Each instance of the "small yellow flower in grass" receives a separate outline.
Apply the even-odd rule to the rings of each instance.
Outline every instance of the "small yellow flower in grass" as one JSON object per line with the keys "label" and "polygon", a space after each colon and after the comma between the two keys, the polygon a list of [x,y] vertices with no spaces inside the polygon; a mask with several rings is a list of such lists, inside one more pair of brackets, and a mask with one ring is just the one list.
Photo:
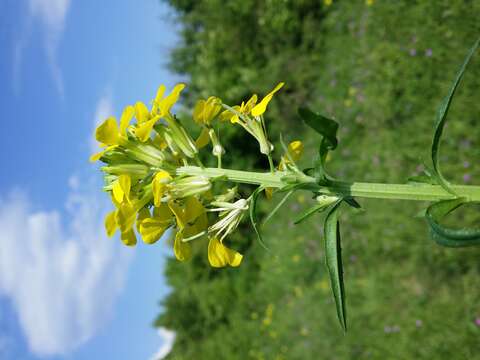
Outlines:
{"label": "small yellow flower in grass", "polygon": [[208,259],[212,267],[218,268],[228,266],[234,267],[238,267],[241,263],[243,256],[236,251],[228,248],[220,241],[215,237],[211,237],[209,242],[208,249]]}
{"label": "small yellow flower in grass", "polygon": [[366,0],[366,5],[368,6],[372,6],[374,4],[374,0]]}
{"label": "small yellow flower in grass", "polygon": [[328,6],[332,5],[332,0],[325,0],[323,1],[324,5],[328,7]]}
{"label": "small yellow flower in grass", "polygon": [[199,100],[196,104],[193,111],[193,118],[196,123],[205,125],[209,126],[211,122],[219,113],[221,109],[221,103],[220,99],[214,96],[210,96],[207,100]]}
{"label": "small yellow flower in grass", "polygon": [[101,147],[106,147],[104,150],[91,156],[89,160],[93,162],[98,160],[105,152],[114,148],[122,143],[126,138],[126,131],[134,114],[134,108],[131,106],[127,106],[123,111],[119,125],[115,117],[111,117],[107,118],[104,122],[97,127],[95,133],[96,140],[99,142]]}
{"label": "small yellow flower in grass", "polygon": [[266,110],[266,109],[274,94],[284,86],[284,82],[280,82],[276,87],[259,102],[256,106],[252,108],[251,113],[254,116],[259,116],[263,114]]}

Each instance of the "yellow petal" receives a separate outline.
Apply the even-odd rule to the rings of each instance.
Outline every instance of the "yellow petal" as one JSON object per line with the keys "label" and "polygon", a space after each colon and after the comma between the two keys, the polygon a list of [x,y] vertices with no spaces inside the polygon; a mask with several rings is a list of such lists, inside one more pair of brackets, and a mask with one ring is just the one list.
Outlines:
{"label": "yellow petal", "polygon": [[181,232],[177,232],[174,243],[174,253],[176,257],[179,261],[185,261],[191,258],[191,247],[189,243],[186,243],[182,241],[183,236],[182,236]]}
{"label": "yellow petal", "polygon": [[102,157],[106,150],[104,150],[102,151],[97,153],[90,156],[89,160],[91,161],[89,162],[95,162],[97,161]]}
{"label": "yellow petal", "polygon": [[208,258],[210,263],[212,267],[224,267],[228,265],[235,267],[240,266],[243,256],[239,253],[235,251],[224,246],[216,237],[210,239],[208,247]]}
{"label": "yellow petal", "polygon": [[159,148],[161,150],[162,150],[166,149],[168,145],[166,141],[159,135],[158,134],[154,137],[153,142],[153,144]]}
{"label": "yellow petal", "polygon": [[176,202],[172,200],[168,202],[168,205],[173,214],[175,215],[177,227],[180,231],[183,230],[186,224],[185,219],[184,212],[184,208],[181,206]]}
{"label": "yellow petal", "polygon": [[229,110],[224,110],[220,115],[219,117],[221,121],[230,121],[230,120],[233,115],[231,111]]}
{"label": "yellow petal", "polygon": [[193,111],[193,118],[195,122],[200,123],[204,123],[203,118],[204,111],[205,105],[205,100],[198,100],[196,104]]}
{"label": "yellow petal", "polygon": [[136,226],[137,232],[140,232],[140,225],[142,221],[148,218],[150,218],[150,211],[149,209],[144,207],[138,212],[136,222]]}
{"label": "yellow petal", "polygon": [[206,212],[205,208],[204,207],[200,201],[195,197],[191,196],[185,199],[185,205],[184,219],[186,223],[192,223],[201,215]]}
{"label": "yellow petal", "polygon": [[141,142],[143,142],[147,141],[150,137],[153,127],[159,118],[160,117],[156,117],[152,119],[142,123],[138,125],[135,129],[135,134]]}
{"label": "yellow petal", "polygon": [[131,179],[129,175],[128,175],[122,174],[124,175],[120,175],[113,185],[112,189],[113,195],[116,201],[120,203],[125,199],[129,199],[130,190],[131,186]]}
{"label": "yellow petal", "polygon": [[139,232],[141,235],[144,242],[148,244],[152,244],[158,241],[164,233],[166,229],[170,226],[170,222],[162,221],[156,218],[145,218],[140,224],[139,228]]}
{"label": "yellow petal", "polygon": [[107,234],[108,237],[112,237],[118,227],[117,222],[116,224],[115,215],[116,211],[117,210],[113,211],[108,214],[107,215],[105,219],[105,227]]}
{"label": "yellow petal", "polygon": [[258,98],[256,94],[253,94],[249,100],[248,100],[243,109],[243,111],[244,113],[249,114],[254,106],[256,105]]}
{"label": "yellow petal", "polygon": [[121,231],[122,232],[126,232],[132,228],[135,221],[136,210],[132,204],[124,201],[118,209],[115,214],[115,219]]}
{"label": "yellow petal", "polygon": [[129,125],[131,120],[135,114],[135,110],[133,106],[130,105],[124,108],[120,122],[120,134],[125,135],[126,130]]}
{"label": "yellow petal", "polygon": [[288,145],[288,150],[290,154],[290,155],[294,161],[298,161],[301,157],[303,154],[304,147],[302,142],[297,140],[292,142]]}
{"label": "yellow petal", "polygon": [[133,229],[131,229],[129,230],[121,233],[121,240],[125,245],[130,246],[135,246],[137,242],[137,240],[134,232]]}
{"label": "yellow petal", "polygon": [[207,145],[210,141],[209,132],[208,128],[204,127],[201,133],[195,142],[197,149],[200,149]]}
{"label": "yellow petal", "polygon": [[119,131],[117,122],[115,117],[110,117],[97,127],[96,132],[96,140],[104,144],[110,145],[114,145],[118,144],[119,140]]}
{"label": "yellow petal", "polygon": [[175,86],[171,93],[159,102],[159,105],[162,118],[163,117],[167,115],[174,104],[177,102],[181,92],[185,87],[185,84],[180,83],[180,84],[175,85]]}
{"label": "yellow petal", "polygon": [[152,182],[152,189],[154,200],[154,205],[158,207],[161,203],[161,200],[165,193],[167,189],[167,185],[172,178],[171,177],[169,173],[163,170],[157,172]]}
{"label": "yellow petal", "polygon": [[163,85],[160,85],[157,91],[156,97],[155,97],[152,108],[152,113],[156,115],[159,109],[159,105],[161,100],[162,99],[166,89],[165,85],[161,84]]}
{"label": "yellow petal", "polygon": [[150,119],[150,114],[147,107],[146,106],[143,102],[137,102],[135,105],[135,115],[138,124],[144,123]]}
{"label": "yellow petal", "polygon": [[270,200],[272,199],[273,195],[273,188],[265,188],[265,194],[267,199]]}
{"label": "yellow petal", "polygon": [[260,103],[259,103],[251,110],[251,114],[254,116],[259,116],[263,114],[266,110],[268,103],[272,100],[273,96],[284,84],[285,83],[281,82],[268,94],[262,99]]}
{"label": "yellow petal", "polygon": [[157,218],[161,221],[171,221],[173,215],[172,212],[167,204],[161,202],[160,206],[154,208],[153,214],[155,218]]}

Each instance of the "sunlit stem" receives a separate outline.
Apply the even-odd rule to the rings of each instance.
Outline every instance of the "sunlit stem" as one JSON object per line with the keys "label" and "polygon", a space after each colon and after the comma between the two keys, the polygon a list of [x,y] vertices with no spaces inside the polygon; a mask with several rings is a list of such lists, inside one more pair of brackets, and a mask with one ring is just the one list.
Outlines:
{"label": "sunlit stem", "polygon": [[[318,192],[327,195],[348,196],[368,198],[408,200],[427,201],[436,201],[456,198],[438,185],[420,184],[397,184],[377,183],[355,182],[331,181],[328,186],[319,186]],[[292,173],[282,171],[268,172],[253,172],[237,170],[212,168],[204,168],[189,166],[177,168],[177,175],[202,175],[213,179],[241,183],[259,185],[272,188],[281,188],[287,185],[282,179],[289,177],[288,184],[315,184],[315,178],[302,174],[294,175],[292,180]],[[480,186],[451,185],[457,195],[464,198],[468,201],[476,201],[480,202]]]}

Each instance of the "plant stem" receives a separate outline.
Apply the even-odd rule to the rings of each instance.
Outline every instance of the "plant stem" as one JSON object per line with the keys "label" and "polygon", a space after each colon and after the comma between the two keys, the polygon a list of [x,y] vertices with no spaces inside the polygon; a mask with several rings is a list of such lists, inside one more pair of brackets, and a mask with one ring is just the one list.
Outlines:
{"label": "plant stem", "polygon": [[[412,200],[423,201],[436,201],[456,198],[455,196],[447,192],[440,185],[420,184],[397,184],[354,182],[332,181],[329,186],[320,186],[319,191],[321,194],[384,199]],[[280,188],[287,184],[281,179],[292,174],[279,171],[273,173],[244,171],[227,169],[207,168],[203,168],[191,166],[185,166],[177,168],[177,174],[202,175],[211,178],[218,178],[233,182],[260,185],[267,187]],[[452,189],[461,197],[463,197],[468,201],[480,201],[480,186],[452,185]],[[295,178],[293,182],[299,184],[306,183],[315,183],[315,178],[305,175],[301,175]]]}

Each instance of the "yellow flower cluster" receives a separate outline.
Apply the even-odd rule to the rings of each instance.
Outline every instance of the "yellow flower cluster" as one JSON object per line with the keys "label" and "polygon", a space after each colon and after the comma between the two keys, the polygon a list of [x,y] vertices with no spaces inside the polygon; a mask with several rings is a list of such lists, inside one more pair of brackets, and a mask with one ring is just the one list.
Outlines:
{"label": "yellow flower cluster", "polygon": [[[213,185],[217,178],[195,174],[177,174],[177,168],[190,166],[192,161],[200,169],[204,168],[198,155],[199,151],[208,144],[212,142],[212,154],[218,158],[218,167],[221,167],[221,157],[225,152],[211,123],[216,119],[228,120],[232,123],[241,125],[260,143],[260,151],[264,154],[270,154],[272,147],[267,138],[263,115],[273,96],[284,84],[280,84],[257,104],[257,95],[252,96],[246,104],[231,107],[222,103],[220,99],[212,96],[205,100],[199,100],[194,108],[192,118],[201,128],[200,136],[194,140],[176,116],[172,114],[172,108],[178,100],[185,84],[177,84],[169,94],[165,95],[166,87],[161,85],[149,109],[142,101],[125,107],[119,122],[113,117],[109,117],[96,128],[95,136],[102,150],[91,157],[91,161],[101,160],[105,165],[101,168],[104,173],[105,184],[104,188],[110,195],[115,209],[105,217],[105,226],[108,236],[113,236],[118,229],[123,244],[130,246],[136,245],[138,233],[146,244],[155,244],[169,228],[175,233],[173,247],[176,258],[181,261],[189,259],[192,253],[191,241],[208,237],[207,257],[212,267],[239,266],[243,255],[224,245],[224,239],[237,228],[250,206],[251,197],[244,199],[239,197],[236,187],[228,189],[222,188],[218,195],[213,194]],[[281,159],[279,169],[284,170],[298,159],[303,145],[297,141],[289,145],[288,152]]]}

